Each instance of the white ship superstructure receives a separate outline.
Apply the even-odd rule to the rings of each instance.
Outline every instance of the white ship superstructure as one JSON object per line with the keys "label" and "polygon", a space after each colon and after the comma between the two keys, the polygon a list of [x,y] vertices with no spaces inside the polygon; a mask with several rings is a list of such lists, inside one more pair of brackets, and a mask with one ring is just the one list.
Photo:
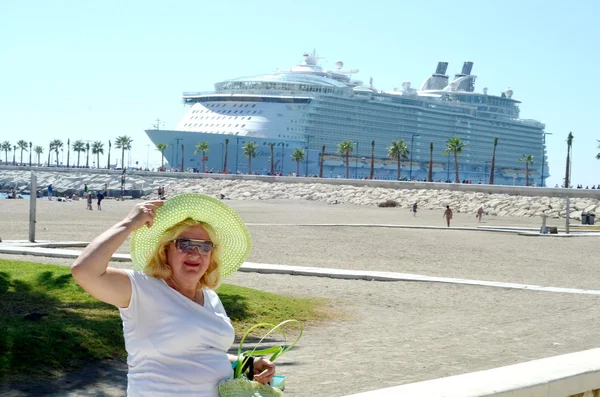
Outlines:
{"label": "white ship superstructure", "polygon": [[494,137],[498,137],[495,171],[495,184],[525,184],[525,166],[516,161],[522,154],[533,155],[536,160],[530,168],[530,183],[539,183],[548,176],[544,143],[544,125],[537,121],[519,119],[519,101],[513,99],[513,91],[509,89],[499,95],[490,95],[484,87],[482,94],[475,92],[475,76],[471,74],[473,62],[465,62],[461,71],[452,80],[446,74],[448,63],[440,62],[434,74],[425,80],[418,90],[407,81],[400,88],[389,91],[374,89],[372,79],[367,87],[351,77],[359,70],[344,68],[343,62],[337,61],[335,71],[320,67],[317,56],[305,54],[303,62],[289,70],[257,76],[237,78],[216,83],[214,92],[185,92],[182,99],[190,108],[175,130],[146,130],[154,144],[165,143],[172,146],[164,154],[173,167],[180,168],[182,144],[184,168],[201,168],[200,155],[193,155],[195,144],[208,141],[210,149],[204,166],[213,172],[223,172],[227,154],[227,173],[248,172],[248,160],[243,153],[243,145],[251,140],[258,145],[257,157],[252,160],[252,172],[262,174],[270,172],[270,159],[273,152],[275,173],[289,174],[297,169],[290,156],[294,148],[307,151],[300,174],[318,175],[322,148],[325,144],[323,163],[325,177],[345,176],[345,158],[337,153],[337,147],[343,141],[354,142],[354,150],[350,156],[351,178],[369,177],[372,144],[374,140],[375,174],[376,179],[397,179],[397,162],[387,156],[391,140],[404,139],[411,147],[410,159],[402,163],[402,177],[420,180],[427,178],[429,163],[429,144],[433,142],[433,180],[454,180],[454,163],[450,156],[442,154],[448,137],[460,137],[467,145],[459,159],[459,179],[488,182]]}

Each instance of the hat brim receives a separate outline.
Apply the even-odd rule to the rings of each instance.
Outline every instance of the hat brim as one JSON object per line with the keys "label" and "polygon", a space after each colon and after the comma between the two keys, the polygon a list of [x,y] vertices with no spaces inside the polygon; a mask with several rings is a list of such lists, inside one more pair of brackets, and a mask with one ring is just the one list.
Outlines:
{"label": "hat brim", "polygon": [[215,231],[217,242],[221,246],[220,255],[221,268],[220,272],[222,277],[226,277],[238,270],[250,253],[251,247],[251,237],[243,221],[235,211],[222,202],[214,198],[200,194],[187,193],[175,196],[165,201],[163,205],[157,209],[155,218],[152,227],[143,226],[132,233],[130,244],[131,259],[135,268],[143,270],[150,260],[164,232],[173,226],[189,218],[209,224]]}

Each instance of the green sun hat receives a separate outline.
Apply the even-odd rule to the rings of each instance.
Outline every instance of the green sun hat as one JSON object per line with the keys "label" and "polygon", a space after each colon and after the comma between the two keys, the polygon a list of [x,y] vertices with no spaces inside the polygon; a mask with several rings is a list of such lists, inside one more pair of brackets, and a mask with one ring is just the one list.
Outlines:
{"label": "green sun hat", "polygon": [[244,223],[238,214],[231,208],[219,200],[202,194],[187,193],[177,195],[165,201],[163,205],[157,208],[153,225],[149,228],[145,225],[133,232],[131,237],[130,244],[131,259],[135,268],[142,270],[146,267],[164,232],[185,219],[189,218],[209,224],[214,229],[218,243],[222,247],[220,256],[221,262],[221,277],[226,277],[238,270],[250,253],[251,247],[251,237]]}

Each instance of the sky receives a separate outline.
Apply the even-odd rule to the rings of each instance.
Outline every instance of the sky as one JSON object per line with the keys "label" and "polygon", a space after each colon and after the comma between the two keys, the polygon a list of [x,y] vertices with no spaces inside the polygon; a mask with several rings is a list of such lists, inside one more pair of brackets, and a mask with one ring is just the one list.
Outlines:
{"label": "sky", "polygon": [[[106,141],[125,134],[133,139],[131,161],[152,168],[160,164],[160,155],[143,132],[161,120],[160,129],[174,129],[187,110],[180,100],[183,91],[210,91],[221,80],[288,69],[302,61],[302,53],[316,49],[325,67],[333,68],[335,61],[342,60],[346,67],[361,70],[352,77],[368,83],[370,76],[378,90],[390,90],[408,80],[416,88],[434,71],[438,61],[448,61],[450,77],[460,71],[463,61],[473,61],[477,92],[487,86],[489,94],[498,94],[510,87],[520,104],[522,118],[539,120],[546,125],[550,175],[547,186],[563,183],[568,133],[573,132],[572,184],[600,185],[600,162],[596,158],[600,136],[597,91],[600,86],[599,1],[482,0],[473,2],[374,0],[367,1],[309,0],[298,2],[272,1],[207,1],[107,0],[100,2],[84,1],[2,0],[0,6],[0,141],[24,139],[45,148],[52,139]],[[538,162],[541,154],[531,153]]]}

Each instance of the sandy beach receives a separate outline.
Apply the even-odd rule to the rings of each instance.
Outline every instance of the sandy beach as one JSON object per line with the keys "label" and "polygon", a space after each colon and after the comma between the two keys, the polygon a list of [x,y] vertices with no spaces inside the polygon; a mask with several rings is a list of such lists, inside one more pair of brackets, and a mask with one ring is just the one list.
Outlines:
{"label": "sandy beach", "polygon": [[[226,282],[288,295],[319,297],[329,299],[331,308],[343,314],[342,319],[317,326],[309,326],[300,344],[280,360],[280,372],[289,376],[287,394],[291,396],[343,396],[352,393],[501,366],[600,346],[600,337],[592,326],[599,314],[600,296],[513,290],[485,287],[416,282],[369,282],[310,277],[237,273]],[[300,224],[340,224],[353,223],[445,226],[441,211],[419,211],[416,218],[406,209],[327,204],[302,201],[233,201],[227,201],[249,225],[254,244],[249,260],[254,262],[362,270],[376,270],[559,287],[597,289],[599,278],[595,266],[600,253],[597,238],[543,238],[477,231],[379,228],[375,227],[333,227],[293,226]],[[37,238],[41,240],[88,241],[125,215],[134,202],[104,201],[102,211],[86,211],[84,202],[63,203],[40,200],[38,204]],[[0,200],[0,235],[3,240],[27,239],[29,201]],[[539,227],[540,218],[484,217],[485,225]],[[452,226],[478,226],[475,214],[455,214]],[[21,257],[10,258],[69,265],[68,260]],[[562,226],[562,222],[554,220],[549,225]],[[76,396],[65,390],[60,396]],[[119,251],[128,252],[127,242]]]}

